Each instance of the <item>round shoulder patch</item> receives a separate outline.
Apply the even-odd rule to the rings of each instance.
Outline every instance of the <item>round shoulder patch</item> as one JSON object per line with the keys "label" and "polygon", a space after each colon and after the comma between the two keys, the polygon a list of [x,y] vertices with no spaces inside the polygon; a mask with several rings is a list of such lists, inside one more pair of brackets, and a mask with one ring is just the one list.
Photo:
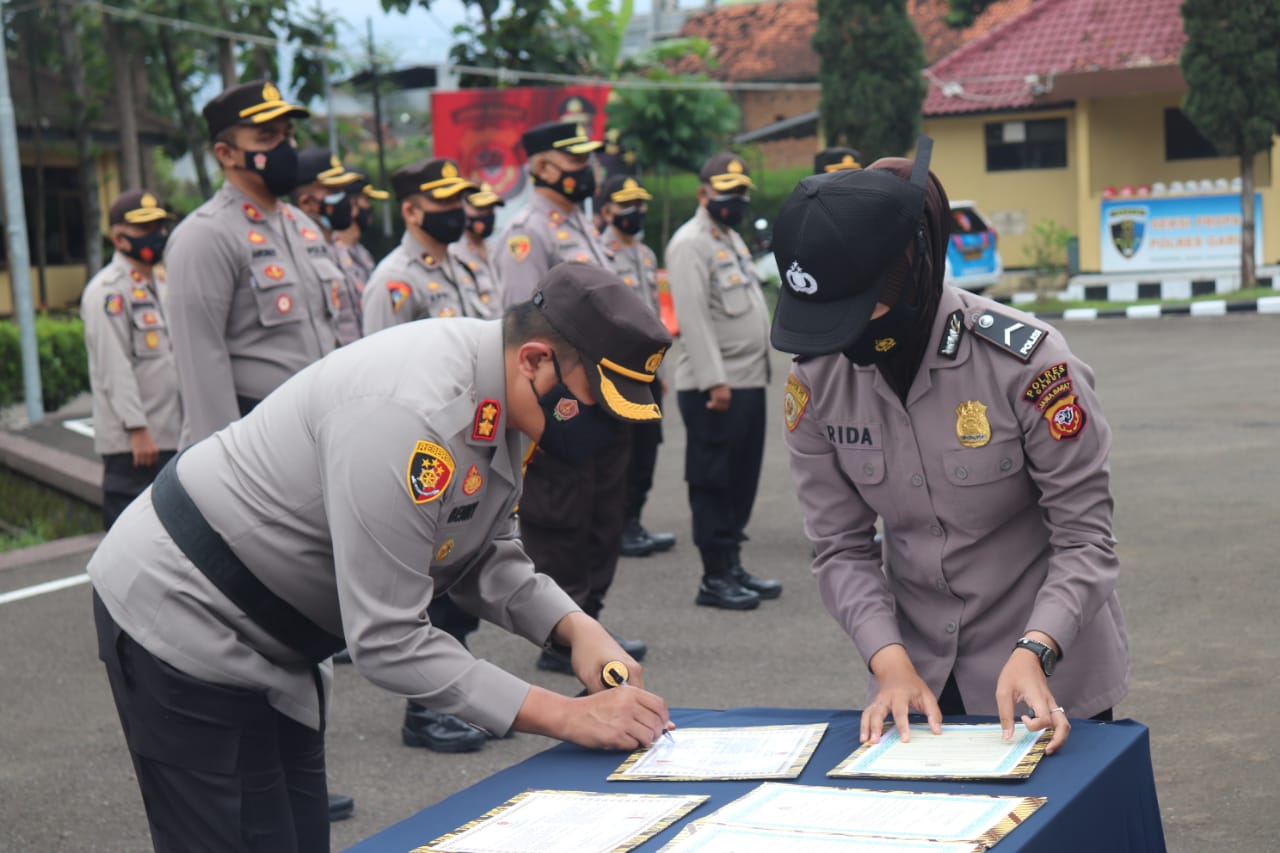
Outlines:
{"label": "round shoulder patch", "polygon": [[441,498],[452,479],[455,469],[454,459],[446,448],[436,443],[420,440],[416,444],[408,463],[406,476],[409,494],[415,504],[424,504]]}
{"label": "round shoulder patch", "polygon": [[795,377],[794,373],[788,373],[783,399],[784,417],[788,431],[794,431],[798,425],[807,407],[810,397],[809,389]]}

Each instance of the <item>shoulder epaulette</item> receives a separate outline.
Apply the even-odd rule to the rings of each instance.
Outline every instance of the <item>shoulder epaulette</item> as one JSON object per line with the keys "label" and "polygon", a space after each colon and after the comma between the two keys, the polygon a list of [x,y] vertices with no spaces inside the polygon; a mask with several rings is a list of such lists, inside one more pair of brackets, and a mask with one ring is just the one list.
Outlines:
{"label": "shoulder epaulette", "polygon": [[1029,362],[1034,352],[1049,334],[1049,330],[1027,322],[1022,319],[986,309],[975,321],[972,330],[977,337],[1024,362]]}

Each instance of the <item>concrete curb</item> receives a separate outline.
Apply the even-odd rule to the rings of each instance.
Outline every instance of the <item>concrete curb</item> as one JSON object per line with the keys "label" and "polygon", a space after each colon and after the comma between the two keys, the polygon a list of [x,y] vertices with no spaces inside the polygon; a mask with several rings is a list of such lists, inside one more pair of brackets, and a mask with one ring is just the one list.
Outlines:
{"label": "concrete curb", "polygon": [[69,452],[33,441],[15,433],[0,431],[0,464],[26,476],[51,486],[96,506],[101,506],[103,501],[102,488],[103,467],[101,462],[90,460]]}
{"label": "concrete curb", "polygon": [[100,532],[64,538],[21,549],[0,553],[0,572],[19,568],[33,564],[57,559],[95,549],[105,534]]}
{"label": "concrete curb", "polygon": [[[1223,316],[1240,313],[1280,314],[1280,296],[1270,296],[1249,300],[1232,301],[1220,300],[1209,300],[1178,305],[1137,305],[1111,309],[1081,308],[1067,309],[1062,312],[1050,312],[1046,313],[1028,312],[1031,316],[1042,319],[1072,321],[1104,319],[1152,319],[1177,316]],[[1019,300],[1012,297],[1002,297],[994,300],[1013,307],[1019,307]]]}

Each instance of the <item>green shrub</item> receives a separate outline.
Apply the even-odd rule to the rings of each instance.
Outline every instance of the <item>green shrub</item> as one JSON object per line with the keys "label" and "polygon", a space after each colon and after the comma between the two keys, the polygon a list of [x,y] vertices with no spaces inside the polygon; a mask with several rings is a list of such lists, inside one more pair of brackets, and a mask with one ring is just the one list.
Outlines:
{"label": "green shrub", "polygon": [[[88,357],[85,348],[82,322],[77,316],[39,316],[36,321],[37,346],[40,368],[43,404],[46,411],[55,411],[78,394],[89,389]],[[0,405],[10,405],[23,400],[22,366],[18,324],[11,320],[0,321]]]}

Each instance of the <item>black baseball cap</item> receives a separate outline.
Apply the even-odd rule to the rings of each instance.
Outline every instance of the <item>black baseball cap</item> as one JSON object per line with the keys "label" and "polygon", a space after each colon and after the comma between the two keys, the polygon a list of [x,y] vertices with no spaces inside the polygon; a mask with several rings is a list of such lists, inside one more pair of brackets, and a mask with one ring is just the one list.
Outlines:
{"label": "black baseball cap", "polygon": [[795,188],[779,214],[773,232],[773,250],[782,281],[770,339],[776,350],[801,355],[823,355],[845,350],[859,337],[869,320],[887,279],[899,265],[913,239],[923,239],[923,214],[933,140],[921,136],[910,181],[882,169],[848,169],[807,177]]}
{"label": "black baseball cap", "polygon": [[623,205],[639,201],[650,201],[654,197],[635,177],[623,174],[610,176],[605,182],[598,197],[600,201]]}
{"label": "black baseball cap", "polygon": [[562,150],[574,155],[588,154],[602,147],[603,142],[591,140],[587,126],[580,123],[559,121],[544,123],[531,128],[522,133],[521,142],[527,155],[531,156],[545,151]]}
{"label": "black baseball cap", "polygon": [[818,152],[814,159],[814,174],[821,174],[848,169],[859,169],[863,168],[860,162],[860,152],[856,149],[845,147],[831,147]]}
{"label": "black baseball cap", "polygon": [[477,184],[462,177],[457,162],[448,158],[434,158],[421,160],[398,169],[391,175],[392,188],[399,202],[414,194],[425,194],[434,199],[441,200],[448,199],[464,192],[473,192],[479,188]]}
{"label": "black baseball cap", "polygon": [[285,101],[276,85],[268,80],[257,80],[230,88],[210,100],[202,110],[211,139],[230,126],[262,124],[283,117],[306,118],[311,114],[302,107]]}
{"label": "black baseball cap", "polygon": [[113,226],[121,224],[142,225],[173,218],[172,214],[165,208],[156,194],[146,189],[135,189],[120,194],[110,206],[108,214],[108,225]]}
{"label": "black baseball cap", "polygon": [[715,191],[720,193],[733,192],[743,189],[749,190],[755,187],[749,175],[749,170],[742,158],[730,152],[723,152],[713,156],[705,162],[699,173],[700,182],[710,185]]}
{"label": "black baseball cap", "polygon": [[567,261],[552,267],[538,284],[532,300],[551,324],[581,354],[592,391],[601,405],[617,419],[630,422],[658,421],[663,417],[657,401],[659,394],[656,372],[672,340],[665,327],[636,291],[615,274],[598,266]]}

